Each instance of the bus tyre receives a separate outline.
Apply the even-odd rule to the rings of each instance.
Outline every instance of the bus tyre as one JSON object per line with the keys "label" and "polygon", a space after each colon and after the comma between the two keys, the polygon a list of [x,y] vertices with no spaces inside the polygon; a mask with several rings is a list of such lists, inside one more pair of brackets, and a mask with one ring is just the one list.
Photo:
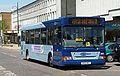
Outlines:
{"label": "bus tyre", "polygon": [[108,55],[106,59],[107,59],[108,62],[113,62],[114,60],[113,56],[112,55]]}
{"label": "bus tyre", "polygon": [[52,60],[53,62],[53,58],[51,54],[49,54],[48,57],[48,62],[49,66],[53,67]]}

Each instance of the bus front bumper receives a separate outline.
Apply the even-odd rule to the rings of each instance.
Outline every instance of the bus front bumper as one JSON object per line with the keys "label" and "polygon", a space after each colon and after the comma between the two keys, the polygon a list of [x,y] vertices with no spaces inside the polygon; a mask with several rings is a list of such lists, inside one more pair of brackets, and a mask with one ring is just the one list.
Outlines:
{"label": "bus front bumper", "polygon": [[70,60],[62,61],[60,65],[63,66],[76,65],[76,66],[83,65],[104,65],[105,64],[105,60],[104,59],[101,59],[97,60]]}

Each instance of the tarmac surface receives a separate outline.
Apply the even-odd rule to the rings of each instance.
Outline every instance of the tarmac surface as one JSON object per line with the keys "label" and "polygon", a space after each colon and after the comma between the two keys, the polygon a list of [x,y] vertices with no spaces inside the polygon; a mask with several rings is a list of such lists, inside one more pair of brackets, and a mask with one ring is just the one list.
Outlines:
{"label": "tarmac surface", "polygon": [[20,48],[21,47],[17,45],[19,44],[4,44],[0,45],[1,49],[2,48],[14,49],[19,50]]}

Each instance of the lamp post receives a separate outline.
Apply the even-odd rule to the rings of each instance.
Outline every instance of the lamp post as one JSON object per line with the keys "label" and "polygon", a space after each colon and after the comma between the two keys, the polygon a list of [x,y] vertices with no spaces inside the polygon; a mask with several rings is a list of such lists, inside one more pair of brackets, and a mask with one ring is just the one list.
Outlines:
{"label": "lamp post", "polygon": [[66,17],[67,15],[67,0],[66,1]]}
{"label": "lamp post", "polygon": [[4,36],[3,29],[4,31],[3,26],[3,16],[4,15],[0,14],[0,38],[3,45],[4,43],[4,37],[3,34]]}
{"label": "lamp post", "polygon": [[17,38],[18,41],[18,47],[19,45],[19,14],[18,9],[19,11],[19,5],[17,1],[17,11],[16,9],[17,13],[17,27],[18,35],[17,33],[18,39]]}
{"label": "lamp post", "polygon": [[2,15],[0,13],[0,40],[1,38],[0,42],[1,40],[0,44],[4,43],[3,42],[3,41],[2,38],[3,40],[3,36],[2,33],[3,35],[2,23]]}

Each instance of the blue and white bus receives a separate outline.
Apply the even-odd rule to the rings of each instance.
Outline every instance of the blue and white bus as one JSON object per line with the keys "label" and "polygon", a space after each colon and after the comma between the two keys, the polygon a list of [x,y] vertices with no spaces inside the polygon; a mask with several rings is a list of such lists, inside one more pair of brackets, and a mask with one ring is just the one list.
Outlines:
{"label": "blue and white bus", "polygon": [[21,28],[21,55],[23,59],[28,59],[26,60],[33,59],[44,62],[49,63],[49,65],[65,66],[70,65],[104,65],[105,63],[105,53],[104,40],[104,36],[105,32],[104,27],[105,20],[104,18],[96,17],[60,17],[60,18],[43,22],[42,22],[35,24],[27,25]]}

